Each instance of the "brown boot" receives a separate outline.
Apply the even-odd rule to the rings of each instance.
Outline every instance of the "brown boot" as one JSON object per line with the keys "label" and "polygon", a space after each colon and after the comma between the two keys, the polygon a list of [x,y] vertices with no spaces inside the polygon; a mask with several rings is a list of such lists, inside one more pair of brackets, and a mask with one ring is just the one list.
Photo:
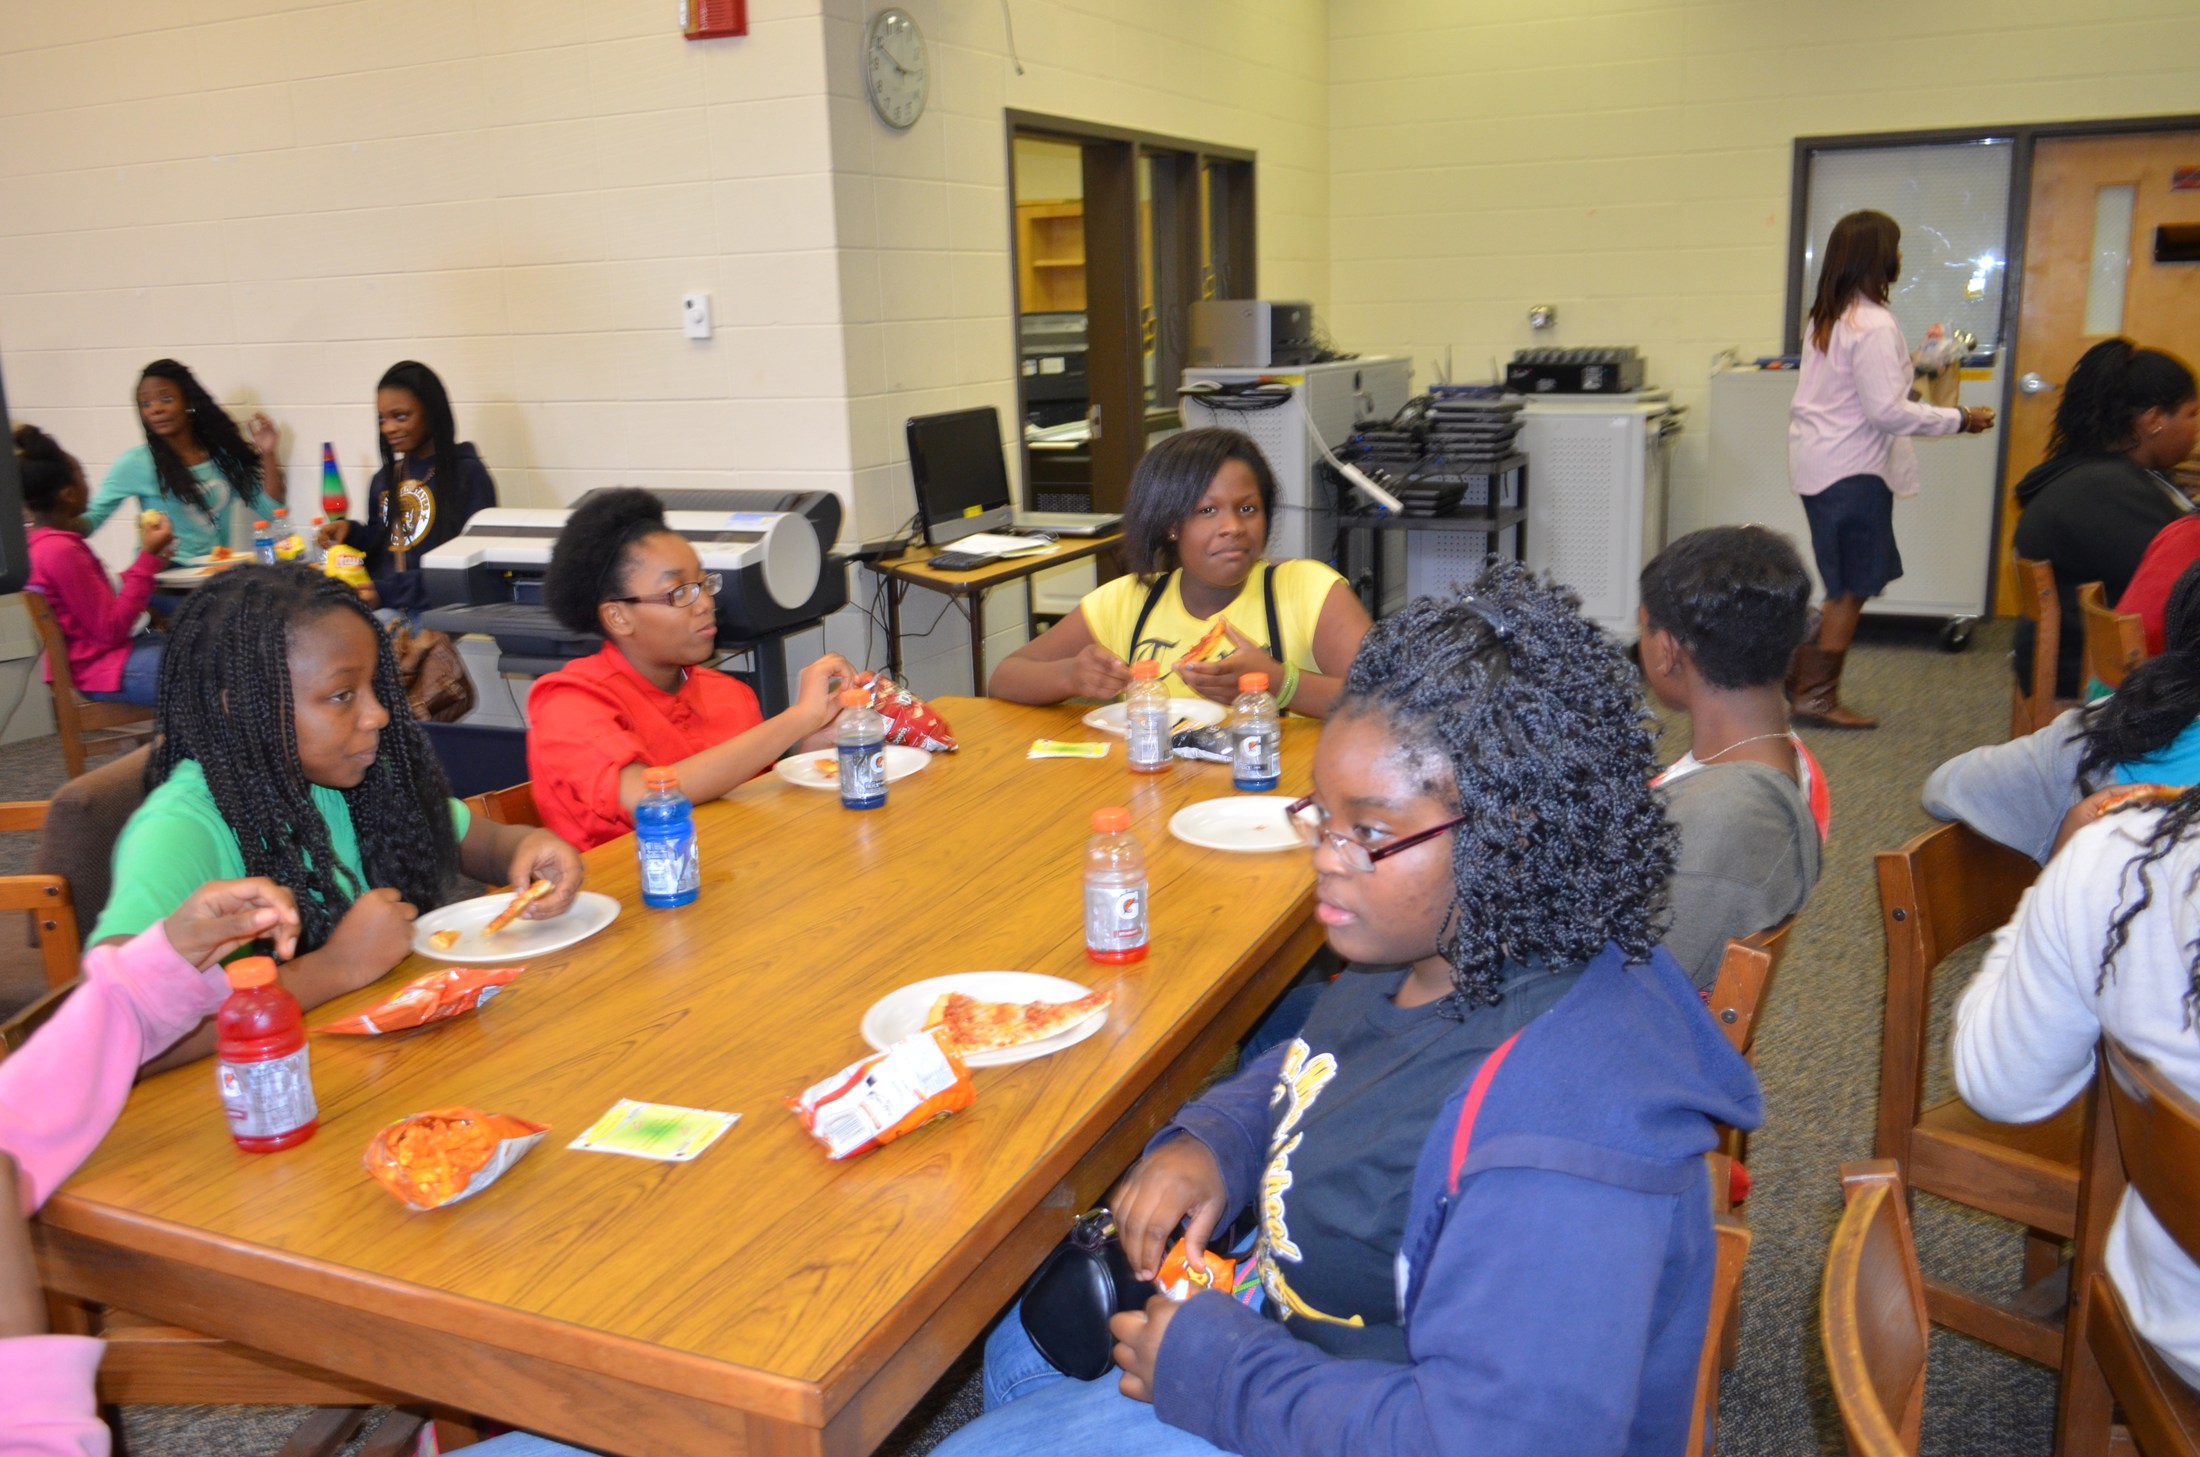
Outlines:
{"label": "brown boot", "polygon": [[1874,729],[1878,721],[1845,708],[1839,702],[1839,687],[1845,653],[1828,651],[1811,642],[1799,646],[1791,662],[1786,686],[1795,722],[1839,729]]}

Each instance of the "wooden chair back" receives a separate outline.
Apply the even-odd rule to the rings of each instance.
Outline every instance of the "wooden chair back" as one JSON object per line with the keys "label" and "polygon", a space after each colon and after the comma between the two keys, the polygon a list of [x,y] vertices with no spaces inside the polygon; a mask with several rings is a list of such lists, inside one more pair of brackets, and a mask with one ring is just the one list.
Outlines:
{"label": "wooden chair back", "polygon": [[473,812],[496,824],[515,825],[538,828],[543,824],[535,803],[531,780],[516,785],[468,797],[465,802]]}
{"label": "wooden chair back", "polygon": [[1925,1281],[1931,1319],[2043,1364],[2056,1364],[2061,1346],[2060,1297],[2044,1280],[2059,1266],[2061,1242],[2074,1232],[2083,1114],[2077,1105],[2037,1124],[2007,1125],[1980,1118],[1954,1097],[1926,1107],[1924,1085],[1933,973],[1949,954],[2006,923],[2040,869],[2034,860],[1953,822],[1919,834],[1900,849],[1876,856],[1888,965],[1876,1155],[1899,1164],[1906,1185],[2023,1224],[2033,1233],[2027,1247],[2024,1295],[2013,1301],[1994,1300],[1937,1278]]}
{"label": "wooden chair back", "polygon": [[83,698],[75,688],[65,638],[44,595],[36,590],[25,590],[21,595],[51,671],[50,687],[56,728],[69,779],[82,774],[88,759],[122,751],[151,740],[153,713],[152,709],[115,702],[95,702]]}
{"label": "wooden chair back", "polygon": [[[0,911],[28,912],[40,951],[48,991],[64,986],[76,976],[80,950],[80,935],[67,879],[55,874],[28,874],[0,877]],[[43,828],[47,815],[47,802],[0,802],[0,833],[38,832]]]}
{"label": "wooden chair back", "polygon": [[1715,1453],[1720,1372],[1723,1367],[1724,1337],[1738,1317],[1741,1276],[1753,1236],[1749,1224],[1726,1212],[1714,1213],[1716,1247],[1713,1291],[1705,1338],[1696,1376],[1695,1395],[1689,1440],[1684,1450],[1693,1457],[1711,1457]]}
{"label": "wooden chair back", "polygon": [[2087,683],[2097,681],[2110,690],[2120,687],[2127,674],[2148,658],[2143,620],[2138,614],[2118,612],[2106,603],[2103,584],[2097,582],[2080,585],[2077,596],[2082,621],[2083,659],[2082,677]]}
{"label": "wooden chair back", "polygon": [[1846,1208],[1830,1243],[1822,1282],[1821,1341],[1851,1457],[1915,1457],[1919,1447],[1929,1329],[1925,1291],[1910,1228],[1908,1201],[1899,1168],[1887,1159],[1843,1164],[1840,1172]]}
{"label": "wooden chair back", "polygon": [[2012,687],[2011,738],[2021,737],[2047,725],[2069,702],[2057,698],[2055,691],[2060,639],[2060,602],[2049,562],[2017,557],[2014,564],[2017,577],[2020,615],[2036,624],[2030,665],[2019,665],[2018,683]]}
{"label": "wooden chair back", "polygon": [[1752,1059],[1757,1019],[1796,920],[1792,917],[1778,925],[1745,938],[1729,940],[1707,1004],[1736,1051]]}

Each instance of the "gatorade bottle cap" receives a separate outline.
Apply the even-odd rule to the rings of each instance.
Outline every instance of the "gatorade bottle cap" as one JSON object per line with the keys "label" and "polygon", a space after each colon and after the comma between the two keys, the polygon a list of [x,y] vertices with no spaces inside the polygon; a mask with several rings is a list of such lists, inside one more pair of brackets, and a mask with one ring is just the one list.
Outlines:
{"label": "gatorade bottle cap", "polygon": [[871,700],[871,695],[867,690],[853,687],[842,690],[837,697],[842,705],[850,707],[869,707]]}
{"label": "gatorade bottle cap", "polygon": [[270,524],[269,520],[259,519],[254,522],[255,528],[267,528]]}
{"label": "gatorade bottle cap", "polygon": [[1093,813],[1092,822],[1094,831],[1098,833],[1115,833],[1127,830],[1130,824],[1130,816],[1127,808],[1120,806],[1101,808]]}
{"label": "gatorade bottle cap", "polygon": [[650,766],[645,771],[645,787],[652,789],[667,787],[676,787],[678,782],[676,772],[668,766]]}
{"label": "gatorade bottle cap", "polygon": [[1135,662],[1130,666],[1131,677],[1135,680],[1157,679],[1160,675],[1160,667],[1157,661],[1150,659]]}
{"label": "gatorade bottle cap", "polygon": [[224,967],[224,973],[230,987],[235,990],[251,989],[273,984],[277,977],[276,963],[271,957],[257,956],[238,959]]}
{"label": "gatorade bottle cap", "polygon": [[1241,692],[1265,692],[1269,687],[1269,676],[1264,673],[1248,673],[1240,676],[1238,685]]}

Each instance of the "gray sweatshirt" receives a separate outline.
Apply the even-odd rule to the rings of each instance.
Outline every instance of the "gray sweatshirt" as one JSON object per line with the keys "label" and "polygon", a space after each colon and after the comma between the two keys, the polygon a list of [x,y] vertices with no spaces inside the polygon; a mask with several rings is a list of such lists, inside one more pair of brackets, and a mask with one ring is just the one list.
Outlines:
{"label": "gray sweatshirt", "polygon": [[1822,847],[1808,802],[1793,779],[1768,765],[1746,762],[1703,767],[1661,787],[1667,810],[1681,837],[1676,867],[1670,883],[1674,923],[1663,944],[1702,991],[1713,987],[1728,940],[1771,928],[1800,911],[1820,876]]}
{"label": "gray sweatshirt", "polygon": [[1981,834],[2046,864],[2064,816],[2083,798],[2076,779],[2081,752],[2080,710],[2071,708],[2034,733],[2007,742],[1976,747],[1942,764],[1927,780],[1922,795],[1924,809],[1939,819],[1961,821]]}

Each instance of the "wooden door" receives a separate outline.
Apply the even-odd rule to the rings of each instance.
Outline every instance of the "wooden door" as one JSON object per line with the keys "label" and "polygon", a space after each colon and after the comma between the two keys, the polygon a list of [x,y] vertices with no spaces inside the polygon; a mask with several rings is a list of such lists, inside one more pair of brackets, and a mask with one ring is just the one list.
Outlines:
{"label": "wooden door", "polygon": [[[2018,514],[2013,492],[2016,482],[2043,459],[2062,383],[2083,351],[2113,333],[2200,362],[2200,263],[2155,263],[2156,228],[2166,224],[2200,224],[2200,185],[2178,189],[2176,173],[2200,168],[2200,131],[2040,139],[2032,161],[2020,314],[2012,372],[2017,381],[2003,425],[2008,434],[1997,560],[1996,612],[2008,616],[2019,610],[2011,544]],[[2093,274],[2097,213],[2103,188],[2132,187],[2128,275],[2115,330],[2088,333],[2088,293]],[[2044,387],[2028,394],[2022,386],[2027,375],[2036,375]]]}

